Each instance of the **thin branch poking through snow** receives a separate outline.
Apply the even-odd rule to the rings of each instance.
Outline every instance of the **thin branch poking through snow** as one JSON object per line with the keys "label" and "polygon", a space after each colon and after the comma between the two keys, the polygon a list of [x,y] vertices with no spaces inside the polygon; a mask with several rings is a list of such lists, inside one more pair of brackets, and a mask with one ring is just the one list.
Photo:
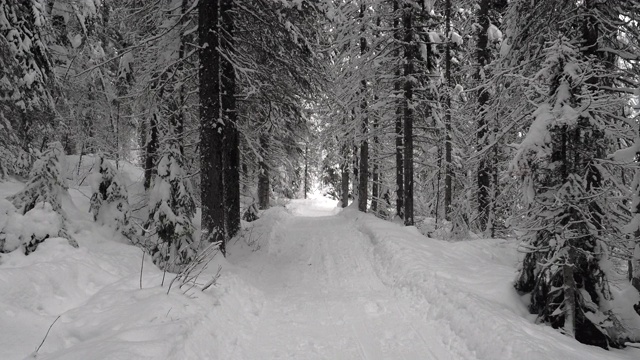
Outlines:
{"label": "thin branch poking through snow", "polygon": [[146,251],[142,250],[141,271],[140,269],[140,289],[142,289],[143,274],[144,260],[145,256],[145,252]]}
{"label": "thin branch poking through snow", "polygon": [[58,315],[57,317],[52,323],[49,327],[42,341],[38,347],[37,348],[35,352],[37,354],[40,349],[43,345],[47,338],[49,333],[53,326],[58,320],[61,316],[62,315]]}

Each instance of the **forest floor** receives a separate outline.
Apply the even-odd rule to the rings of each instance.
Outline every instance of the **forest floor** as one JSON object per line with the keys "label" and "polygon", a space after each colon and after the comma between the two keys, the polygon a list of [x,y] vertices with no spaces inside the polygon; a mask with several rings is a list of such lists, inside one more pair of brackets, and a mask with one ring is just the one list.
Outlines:
{"label": "forest floor", "polygon": [[[350,208],[336,209],[336,202],[323,198],[291,201],[286,207],[276,207],[263,213],[259,221],[243,224],[243,235],[230,245],[227,258],[217,257],[199,277],[197,287],[167,287],[173,275],[161,272],[137,249],[113,232],[92,222],[88,210],[88,188],[79,186],[71,190],[64,208],[72,221],[70,229],[81,247],[74,249],[61,239],[48,239],[29,257],[18,251],[0,256],[0,359],[252,359],[565,359],[639,359],[640,349],[631,348],[607,351],[578,343],[547,326],[535,324],[522,299],[513,291],[512,284],[519,255],[513,240],[489,239],[449,242],[424,237],[415,229],[380,220]],[[11,181],[0,184],[0,199],[18,190],[23,184]],[[216,285],[202,292],[199,287],[214,275],[219,265],[223,267]]]}

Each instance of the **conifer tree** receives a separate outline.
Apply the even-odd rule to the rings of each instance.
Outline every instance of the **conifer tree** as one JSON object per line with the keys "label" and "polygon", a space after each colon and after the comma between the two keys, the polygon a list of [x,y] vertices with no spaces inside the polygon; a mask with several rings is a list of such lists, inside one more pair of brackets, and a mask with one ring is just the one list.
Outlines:
{"label": "conifer tree", "polygon": [[155,242],[150,245],[150,251],[156,264],[163,269],[174,272],[179,271],[195,257],[200,242],[194,239],[194,228],[191,220],[195,214],[195,204],[190,185],[185,177],[184,166],[185,159],[181,152],[178,141],[169,133],[165,138],[162,151],[162,156],[158,164],[156,177],[150,196],[149,205],[150,211],[146,228],[154,235]]}
{"label": "conifer tree", "polygon": [[[17,193],[7,198],[16,208],[19,214],[24,215],[40,204],[44,209],[48,207],[60,217],[60,222],[56,236],[66,238],[71,246],[75,247],[79,246],[74,238],[66,231],[68,222],[66,214],[62,208],[63,197],[68,196],[66,180],[63,178],[61,161],[64,161],[64,152],[62,146],[58,141],[48,144],[47,149],[34,164],[29,176],[29,180],[24,189]],[[27,254],[35,250],[40,242],[44,241],[46,237],[42,238],[33,235],[30,239],[22,239]]]}
{"label": "conifer tree", "polygon": [[52,65],[46,36],[50,26],[44,3],[40,1],[24,1],[0,0],[0,147],[11,154],[14,160],[19,154],[19,149],[26,151],[37,142],[38,147],[45,145],[53,127],[53,117],[52,110],[54,102],[52,97],[53,85]]}
{"label": "conifer tree", "polygon": [[126,237],[133,240],[135,231],[130,221],[131,213],[126,185],[122,178],[115,168],[100,154],[95,165],[92,186],[93,193],[90,202],[90,212],[93,214],[94,220],[101,224],[111,226],[122,233]]}
{"label": "conifer tree", "polygon": [[[616,129],[611,125],[616,104],[623,99],[615,92],[602,92],[599,87],[611,75],[608,60],[598,55],[597,49],[602,39],[594,19],[600,5],[592,1],[581,3],[564,3],[558,8],[555,2],[546,4],[553,9],[552,17],[562,18],[572,12],[578,13],[573,27],[554,29],[544,34],[547,41],[524,45],[539,48],[544,60],[533,75],[535,86],[528,95],[535,98],[538,104],[534,110],[528,133],[522,140],[512,164],[512,171],[522,178],[524,196],[528,203],[522,226],[530,231],[524,238],[523,248],[525,255],[515,286],[518,291],[531,294],[530,311],[538,315],[540,320],[564,331],[581,342],[606,348],[623,345],[626,334],[622,324],[609,306],[613,296],[610,290],[606,267],[609,250],[620,230],[617,226],[608,202],[618,190],[613,187],[614,181],[606,181],[607,172],[601,162],[613,142],[609,135]],[[519,41],[531,35],[532,28],[523,28],[510,44],[515,45],[513,54],[525,49]],[[528,2],[512,3],[511,15],[521,14],[522,7],[528,6]],[[544,7],[538,7],[534,11],[543,11]]]}

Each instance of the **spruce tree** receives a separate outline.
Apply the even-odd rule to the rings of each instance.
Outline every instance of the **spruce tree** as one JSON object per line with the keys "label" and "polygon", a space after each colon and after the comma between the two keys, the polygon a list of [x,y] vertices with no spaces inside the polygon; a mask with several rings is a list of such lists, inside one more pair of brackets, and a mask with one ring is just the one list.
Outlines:
{"label": "spruce tree", "polygon": [[117,170],[105,159],[103,155],[99,155],[95,168],[93,176],[92,188],[93,192],[90,202],[90,211],[93,215],[94,220],[101,224],[111,226],[122,233],[126,238],[132,239],[135,233],[135,231],[130,221],[131,214],[126,185]]}
{"label": "spruce tree", "polygon": [[525,195],[529,203],[524,228],[530,229],[524,240],[525,256],[515,286],[518,291],[531,294],[530,311],[538,315],[540,320],[564,331],[581,342],[603,347],[623,345],[619,319],[612,313],[608,304],[612,297],[605,269],[600,265],[607,261],[608,245],[601,235],[604,228],[603,191],[599,183],[601,176],[594,163],[601,156],[604,137],[599,124],[591,122],[579,109],[596,111],[588,107],[589,95],[583,82],[592,76],[593,63],[581,53],[576,42],[560,35],[557,39],[549,43],[543,51],[546,59],[536,78],[548,92],[532,115],[534,119],[528,134],[521,143],[514,162],[513,171],[522,177]]}
{"label": "spruce tree", "polygon": [[153,234],[153,243],[149,246],[155,264],[164,269],[173,272],[179,271],[195,257],[198,250],[199,241],[194,240],[194,227],[191,220],[195,214],[195,203],[192,195],[192,191],[184,170],[185,160],[177,140],[170,133],[164,141],[161,158],[157,167],[157,173],[153,188],[150,195],[149,210],[149,217],[146,228]]}
{"label": "spruce tree", "polygon": [[[63,197],[68,195],[66,182],[63,176],[61,163],[64,159],[64,152],[62,146],[59,142],[53,142],[48,145],[47,149],[34,164],[29,176],[29,180],[24,189],[17,193],[7,198],[16,208],[19,214],[25,215],[37,206],[46,210],[49,208],[60,217],[60,223],[54,236],[66,238],[71,246],[76,247],[78,246],[77,242],[66,231],[68,222],[66,214],[62,208]],[[36,250],[38,244],[45,240],[50,234],[39,236],[35,233],[30,239],[21,239],[25,247],[25,253],[27,254]]]}

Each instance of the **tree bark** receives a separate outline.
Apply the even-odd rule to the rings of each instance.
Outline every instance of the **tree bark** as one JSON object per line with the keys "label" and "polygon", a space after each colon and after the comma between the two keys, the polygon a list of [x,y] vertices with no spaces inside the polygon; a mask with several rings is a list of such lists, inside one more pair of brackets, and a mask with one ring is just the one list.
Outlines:
{"label": "tree bark", "polygon": [[[176,100],[172,101],[175,108],[172,112],[172,120],[175,136],[179,144],[180,152],[184,155],[184,121],[185,117],[184,113],[185,97],[185,86],[181,79],[183,79],[184,63],[185,52],[187,40],[183,33],[181,31],[180,38],[180,42],[178,54],[178,61],[176,65],[176,70],[177,76],[179,82],[177,91],[178,95]],[[182,0],[180,15],[182,16],[188,11],[188,0]]]}
{"label": "tree bark", "polygon": [[220,56],[222,74],[221,79],[221,97],[223,113],[225,123],[223,144],[224,154],[223,158],[224,168],[223,180],[224,184],[224,201],[226,206],[225,213],[226,240],[236,235],[240,228],[240,154],[235,93],[236,79],[234,66],[230,61],[230,55],[234,53],[234,20],[233,16],[234,6],[234,0],[222,0],[220,7],[222,26],[220,41],[221,50],[226,56]]}
{"label": "tree bark", "polygon": [[259,139],[261,148],[261,154],[262,158],[259,162],[258,183],[258,193],[259,209],[264,210],[269,209],[270,193],[270,180],[269,167],[267,157],[269,146],[268,140],[269,134],[262,134]]}
{"label": "tree bark", "polygon": [[[402,219],[404,219],[404,164],[403,153],[404,149],[403,134],[403,108],[402,101],[398,100],[396,107],[395,118],[395,132],[396,176],[396,214]],[[395,57],[399,63],[402,59],[400,57],[400,46],[402,39],[402,31],[398,14],[400,9],[398,0],[394,0],[393,4],[394,14],[394,39],[396,43]],[[401,73],[400,66],[398,66],[395,73],[396,77],[394,84],[394,93],[399,97],[402,90],[402,85],[400,79]]]}
{"label": "tree bark", "polygon": [[[487,108],[486,107],[489,101],[489,93],[482,83],[484,80],[482,75],[484,68],[490,61],[490,52],[488,48],[488,31],[490,23],[489,18],[490,0],[482,0],[477,15],[480,28],[478,34],[476,55],[478,64],[478,67],[474,75],[476,81],[480,82],[478,89],[478,112],[476,150],[479,152],[483,150],[486,143],[486,138],[488,134]],[[477,195],[478,205],[478,220],[480,230],[484,232],[488,224],[490,213],[490,188],[491,162],[487,155],[480,158],[477,173],[477,177],[478,191]]]}
{"label": "tree bark", "polygon": [[198,5],[199,17],[199,44],[201,48],[199,54],[201,65],[199,70],[200,120],[201,203],[202,212],[201,227],[201,241],[205,243],[219,242],[221,251],[225,254],[225,221],[223,201],[224,197],[223,168],[223,140],[225,124],[222,118],[220,83],[221,66],[219,54],[217,50],[220,46],[219,29],[221,22],[219,10],[219,1],[200,1]]}
{"label": "tree bark", "polygon": [[575,251],[573,247],[569,247],[568,254],[568,258],[563,266],[564,300],[564,324],[563,328],[568,336],[575,338],[576,310],[576,286],[574,277],[572,252]]}
{"label": "tree bark", "polygon": [[149,137],[146,144],[145,155],[144,182],[144,186],[145,190],[149,190],[151,186],[152,179],[156,172],[155,161],[155,157],[157,152],[158,146],[158,125],[157,112],[154,111],[150,118],[149,123]]}
{"label": "tree bark", "polygon": [[378,160],[379,142],[379,138],[377,134],[378,128],[379,126],[377,117],[374,117],[372,126],[373,130],[372,166],[372,181],[371,210],[374,214],[378,214],[378,206],[380,194],[380,180]]}
{"label": "tree bark", "polygon": [[349,192],[349,166],[348,151],[348,147],[345,143],[342,147],[342,157],[343,157],[341,165],[341,207],[344,208],[348,206]]}
{"label": "tree bark", "polygon": [[[368,106],[366,98],[367,90],[367,83],[365,77],[361,81],[361,92],[360,115],[362,119],[361,128],[361,134],[362,138],[360,146],[359,176],[358,179],[358,210],[362,212],[367,212],[368,188],[368,177],[369,173],[368,162],[368,121],[367,106]],[[367,39],[364,37],[365,27],[363,22],[361,33],[362,35],[360,39],[360,53],[364,59],[367,49]],[[361,20],[364,20],[364,13],[366,9],[365,4],[362,2],[360,9],[360,16]]]}
{"label": "tree bark", "polygon": [[452,150],[452,138],[451,134],[452,130],[451,105],[452,104],[451,97],[452,90],[451,87],[451,0],[446,0],[445,7],[446,29],[445,31],[447,38],[445,46],[445,77],[446,81],[445,108],[445,183],[444,206],[445,219],[450,221],[451,219],[453,185]]}
{"label": "tree bark", "polygon": [[636,290],[640,292],[640,240],[638,240],[638,236],[636,233],[636,238],[635,245],[633,249],[633,253],[632,258],[629,262],[630,267],[631,283],[636,289]]}
{"label": "tree bark", "polygon": [[413,66],[415,46],[414,42],[413,15],[411,4],[405,4],[404,22],[405,64],[404,73],[405,77],[404,86],[404,94],[405,98],[404,111],[404,142],[404,157],[403,161],[404,167],[404,225],[409,226],[414,225],[413,182],[413,133],[413,77],[414,71]]}
{"label": "tree bark", "polygon": [[304,195],[304,199],[307,199],[307,194],[309,190],[308,177],[308,144],[305,143],[304,160],[304,183],[303,187]]}

